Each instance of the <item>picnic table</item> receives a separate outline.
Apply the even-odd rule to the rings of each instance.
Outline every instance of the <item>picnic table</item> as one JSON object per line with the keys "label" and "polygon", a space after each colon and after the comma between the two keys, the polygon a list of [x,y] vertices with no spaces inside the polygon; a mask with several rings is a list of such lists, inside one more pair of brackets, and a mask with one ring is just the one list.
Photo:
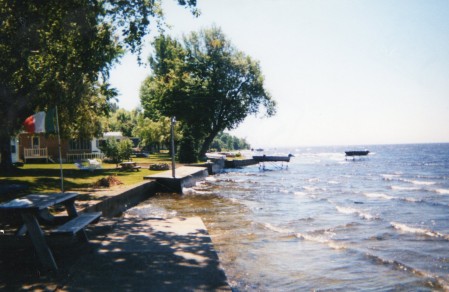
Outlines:
{"label": "picnic table", "polygon": [[124,162],[120,163],[121,169],[121,170],[134,171],[134,170],[139,171],[141,167],[136,164],[138,163],[131,161],[126,161],[128,162]]}
{"label": "picnic table", "polygon": [[59,225],[51,231],[51,234],[64,234],[77,235],[80,240],[84,241],[88,241],[87,237],[84,231],[84,227],[96,220],[101,216],[101,212],[88,213],[78,214],[74,204],[78,193],[52,193],[50,194],[32,194],[0,204],[0,213],[20,215],[23,225],[18,229],[17,234],[22,236],[27,232],[36,250],[39,260],[44,268],[56,271],[58,268],[51,251],[46,242],[45,234],[40,224],[44,225],[59,222],[56,217],[50,214],[48,208],[60,204],[64,206],[68,215],[65,219],[63,224]]}

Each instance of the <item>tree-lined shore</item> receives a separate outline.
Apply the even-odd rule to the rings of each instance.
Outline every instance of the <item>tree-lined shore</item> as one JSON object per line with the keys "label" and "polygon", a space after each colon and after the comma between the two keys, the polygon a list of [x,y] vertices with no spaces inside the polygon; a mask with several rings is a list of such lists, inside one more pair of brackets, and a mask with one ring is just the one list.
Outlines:
{"label": "tree-lined shore", "polygon": [[[90,1],[82,0],[58,1],[12,1],[0,0],[0,123],[0,139],[1,169],[10,169],[12,165],[10,140],[23,130],[22,121],[35,113],[58,109],[59,133],[62,138],[69,139],[98,137],[109,128],[119,128],[126,135],[140,137],[145,146],[165,145],[169,139],[168,130],[170,121],[176,117],[175,129],[179,158],[182,162],[193,162],[204,156],[205,152],[211,148],[224,148],[226,142],[214,144],[214,139],[224,131],[234,129],[249,115],[255,115],[261,112],[265,116],[275,115],[276,104],[264,86],[264,79],[258,62],[236,48],[219,28],[215,27],[192,33],[180,40],[173,38],[163,30],[166,26],[160,0],[152,1]],[[133,129],[129,134],[127,113],[116,109],[117,90],[109,84],[109,72],[126,52],[136,53],[141,64],[148,57],[150,69],[141,89],[142,110],[131,123]],[[143,41],[150,33],[153,24],[157,24],[158,34],[153,43],[154,55],[142,56]],[[200,14],[196,7],[196,0],[177,0],[179,5],[188,8],[196,17]],[[104,123],[104,118],[115,117],[115,125]]]}

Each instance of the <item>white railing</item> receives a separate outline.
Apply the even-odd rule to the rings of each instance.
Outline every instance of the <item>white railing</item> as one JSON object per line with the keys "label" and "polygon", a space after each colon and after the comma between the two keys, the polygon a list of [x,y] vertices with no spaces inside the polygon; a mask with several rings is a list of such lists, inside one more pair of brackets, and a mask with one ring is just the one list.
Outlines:
{"label": "white railing", "polygon": [[47,148],[24,148],[24,157],[25,163],[27,159],[32,159],[43,158],[48,159],[48,153]]}
{"label": "white railing", "polygon": [[73,162],[85,160],[90,159],[98,159],[102,160],[104,158],[104,154],[102,153],[70,153],[72,154],[67,154],[67,162]]}

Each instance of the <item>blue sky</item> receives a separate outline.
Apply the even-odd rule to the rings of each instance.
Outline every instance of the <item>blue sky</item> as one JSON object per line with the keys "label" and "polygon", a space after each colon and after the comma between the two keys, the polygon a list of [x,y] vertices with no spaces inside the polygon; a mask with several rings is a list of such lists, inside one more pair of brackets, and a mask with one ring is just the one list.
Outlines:
{"label": "blue sky", "polygon": [[[423,0],[419,1],[350,0],[198,0],[198,6],[202,14],[196,19],[188,11],[175,5],[175,1],[165,0],[166,19],[172,28],[166,32],[179,38],[184,34],[214,25],[221,27],[234,46],[260,62],[265,78],[266,87],[278,103],[278,114],[269,119],[249,118],[230,133],[245,138],[255,147],[269,147],[315,145],[358,145],[404,143],[449,142],[449,1]],[[111,83],[120,91],[119,106],[131,110],[139,105],[139,88],[142,81],[149,73],[149,67],[138,67],[135,56],[127,55],[111,74]],[[143,56],[145,60],[151,51],[149,44]],[[148,44],[154,34],[146,39]]]}

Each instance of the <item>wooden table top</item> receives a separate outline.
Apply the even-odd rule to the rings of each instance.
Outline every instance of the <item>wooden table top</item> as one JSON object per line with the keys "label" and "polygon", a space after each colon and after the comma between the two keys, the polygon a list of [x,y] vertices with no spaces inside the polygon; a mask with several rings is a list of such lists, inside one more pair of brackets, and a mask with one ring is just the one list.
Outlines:
{"label": "wooden table top", "polygon": [[78,193],[50,193],[48,194],[31,194],[24,197],[15,199],[4,203],[0,204],[0,210],[16,211],[27,210],[41,210],[49,207],[69,200],[74,199],[78,196]]}

